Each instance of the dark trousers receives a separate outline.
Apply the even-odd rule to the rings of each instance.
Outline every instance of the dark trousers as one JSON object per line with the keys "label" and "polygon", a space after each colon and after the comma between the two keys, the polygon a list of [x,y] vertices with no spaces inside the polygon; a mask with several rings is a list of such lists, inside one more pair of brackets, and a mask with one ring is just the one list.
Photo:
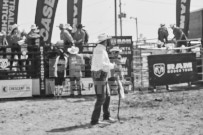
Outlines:
{"label": "dark trousers", "polygon": [[91,124],[94,124],[98,122],[99,120],[100,115],[101,113],[101,109],[103,105],[103,119],[108,119],[110,116],[109,106],[110,104],[110,96],[107,92],[107,79],[106,81],[107,76],[103,74],[107,74],[106,73],[101,71],[101,73],[99,73],[99,75],[94,76],[94,72],[93,74],[93,78],[95,89],[96,95],[96,99],[97,97],[96,101],[92,115],[91,120]]}

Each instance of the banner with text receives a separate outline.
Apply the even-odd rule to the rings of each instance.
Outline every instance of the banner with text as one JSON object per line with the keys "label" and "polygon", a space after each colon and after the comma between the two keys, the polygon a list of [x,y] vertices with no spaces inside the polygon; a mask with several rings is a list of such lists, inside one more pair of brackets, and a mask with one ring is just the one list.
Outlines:
{"label": "banner with text", "polygon": [[188,36],[189,26],[190,9],[190,0],[177,0],[176,3],[176,25],[181,28],[183,29],[183,31],[186,35],[187,36]]}
{"label": "banner with text", "polygon": [[7,35],[10,31],[10,29],[12,25],[16,23],[17,25],[18,12],[18,8],[19,0],[0,0],[0,31],[3,31],[7,32]]}
{"label": "banner with text", "polygon": [[111,46],[109,46],[109,49],[113,47],[114,46],[120,46],[118,47],[122,50],[121,54],[122,58],[121,60],[123,69],[121,70],[124,72],[124,76],[127,77],[132,77],[132,71],[133,73],[132,67],[133,51],[133,47],[132,36],[119,36],[115,37],[112,37],[112,38],[110,42],[111,42]]}
{"label": "banner with text", "polygon": [[23,79],[21,80],[0,80],[0,98],[8,98],[25,97],[32,97],[32,79]]}
{"label": "banner with text", "polygon": [[35,23],[38,27],[40,31],[40,35],[44,38],[43,39],[46,43],[50,43],[51,41],[52,32],[53,28],[54,21],[56,9],[57,8],[58,0],[38,0],[37,3],[35,19]]}
{"label": "banner with text", "polygon": [[67,23],[69,23],[73,28],[73,30],[71,31],[75,32],[76,30],[76,28],[77,24],[81,23],[82,13],[82,0],[68,0],[67,3]]}
{"label": "banner with text", "polygon": [[196,62],[196,58],[195,53],[186,53],[184,54],[174,54],[156,55],[152,55],[148,56],[149,76],[149,81],[150,85],[154,86],[171,84],[175,84],[187,82],[192,82],[197,80]]}

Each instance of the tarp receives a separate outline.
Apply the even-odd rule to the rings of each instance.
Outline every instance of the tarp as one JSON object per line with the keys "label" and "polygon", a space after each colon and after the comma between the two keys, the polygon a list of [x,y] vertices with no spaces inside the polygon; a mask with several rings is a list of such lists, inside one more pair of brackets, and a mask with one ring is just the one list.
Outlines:
{"label": "tarp", "polygon": [[77,24],[81,23],[82,11],[82,0],[68,0],[67,5],[67,23],[69,23],[73,28],[73,32],[77,31],[76,30],[76,28]]}
{"label": "tarp", "polygon": [[190,8],[190,0],[177,0],[176,3],[176,25],[181,28],[183,29],[183,31],[186,35],[187,37],[188,35],[189,28]]}
{"label": "tarp", "polygon": [[0,31],[2,31],[2,30],[8,33],[9,33],[10,29],[11,26],[16,23],[17,25],[18,12],[18,8],[19,0],[0,0]]}
{"label": "tarp", "polygon": [[51,41],[51,39],[53,27],[55,15],[58,2],[58,0],[38,0],[37,3],[35,19],[35,24],[37,25],[40,30],[40,34],[43,38],[43,39],[46,43],[50,43]]}

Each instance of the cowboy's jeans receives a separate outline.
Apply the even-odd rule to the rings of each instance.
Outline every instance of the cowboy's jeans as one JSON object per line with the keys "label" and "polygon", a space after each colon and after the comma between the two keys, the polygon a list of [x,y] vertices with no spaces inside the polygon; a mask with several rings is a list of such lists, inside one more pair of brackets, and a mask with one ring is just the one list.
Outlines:
{"label": "cowboy's jeans", "polygon": [[103,117],[104,119],[108,119],[110,116],[109,106],[110,102],[110,94],[108,94],[107,89],[107,73],[106,73],[102,71],[101,71],[100,75],[95,75],[95,73],[93,73],[93,78],[95,89],[96,95],[96,99],[97,97],[96,101],[92,115],[91,120],[91,124],[94,124],[98,122],[101,112],[102,105],[103,107]]}

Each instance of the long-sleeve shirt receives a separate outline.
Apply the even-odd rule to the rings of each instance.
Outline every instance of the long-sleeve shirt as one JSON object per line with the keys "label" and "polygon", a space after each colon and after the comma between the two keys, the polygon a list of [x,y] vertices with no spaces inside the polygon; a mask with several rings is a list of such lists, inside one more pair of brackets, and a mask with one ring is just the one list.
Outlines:
{"label": "long-sleeve shirt", "polygon": [[68,42],[69,43],[74,43],[74,41],[70,33],[66,30],[62,30],[60,34],[60,39],[64,41],[64,43]]}
{"label": "long-sleeve shirt", "polygon": [[106,47],[100,44],[98,44],[95,48],[93,52],[92,63],[91,67],[91,71],[97,71],[101,70],[105,72],[110,73],[110,70],[114,68],[114,64],[112,62],[111,64],[106,50]]}

